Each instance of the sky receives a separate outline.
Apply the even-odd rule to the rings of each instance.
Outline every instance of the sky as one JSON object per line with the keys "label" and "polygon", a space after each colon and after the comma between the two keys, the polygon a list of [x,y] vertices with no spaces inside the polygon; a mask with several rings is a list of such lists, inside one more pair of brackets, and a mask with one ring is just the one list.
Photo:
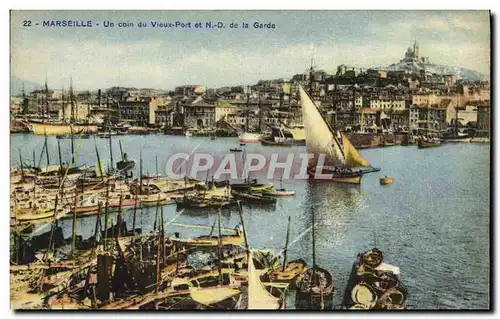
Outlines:
{"label": "sky", "polygon": [[[433,63],[467,68],[490,75],[490,22],[489,11],[322,11],[11,11],[11,75],[27,81],[44,84],[46,77],[50,88],[69,87],[70,76],[76,90],[92,90],[114,86],[131,86],[141,88],[172,89],[179,85],[192,84],[213,87],[254,84],[260,79],[289,78],[294,74],[306,72],[312,57],[316,67],[335,74],[338,65],[345,64],[364,68],[389,65],[402,59],[407,49],[417,39],[421,56],[428,56]],[[226,29],[191,28],[141,28],[137,26],[140,21],[185,22],[224,22]],[[94,28],[73,28],[41,27],[43,20],[91,20]],[[274,23],[275,29],[255,29],[253,22]],[[115,26],[119,22],[134,22],[135,28],[122,28]],[[103,21],[115,22],[114,28],[103,28]],[[238,29],[228,28],[231,22],[240,24]],[[23,27],[24,20],[32,21],[32,27]],[[241,27],[242,21],[249,24],[248,30]]]}

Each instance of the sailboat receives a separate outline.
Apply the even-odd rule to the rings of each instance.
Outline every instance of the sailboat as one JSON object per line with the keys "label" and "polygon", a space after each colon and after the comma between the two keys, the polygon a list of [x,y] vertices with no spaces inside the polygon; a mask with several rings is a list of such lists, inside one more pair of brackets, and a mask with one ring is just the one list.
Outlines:
{"label": "sailboat", "polygon": [[246,116],[245,132],[241,134],[238,136],[239,140],[239,142],[248,143],[257,143],[259,142],[261,138],[261,134],[255,133],[250,133],[249,130],[249,107],[250,89],[251,88],[247,87],[247,98],[246,109],[246,113],[245,118]]}
{"label": "sailboat", "polygon": [[[304,126],[306,133],[306,148],[308,154],[314,154],[314,156],[309,162],[308,170],[310,178],[315,178],[317,169],[321,170],[323,174],[332,174],[331,180],[344,183],[360,184],[362,175],[369,172],[379,171],[380,169],[374,168],[362,157],[344,134],[337,130],[335,130],[328,124],[315,104],[307,92],[299,86]],[[366,167],[371,169],[365,170],[351,171],[357,167]],[[322,165],[318,165],[322,159]]]}
{"label": "sailboat", "polygon": [[[85,123],[76,122],[77,112],[71,82],[70,89],[71,117],[69,123],[65,122],[66,118],[61,121],[45,121],[49,116],[48,112],[49,108],[49,102],[48,104],[49,94],[48,87],[46,81],[44,89],[45,93],[44,104],[42,107],[42,120],[32,120],[28,121],[30,130],[36,135],[59,135],[82,134],[88,134],[97,132],[98,129],[97,124]],[[63,113],[66,105],[62,105]]]}

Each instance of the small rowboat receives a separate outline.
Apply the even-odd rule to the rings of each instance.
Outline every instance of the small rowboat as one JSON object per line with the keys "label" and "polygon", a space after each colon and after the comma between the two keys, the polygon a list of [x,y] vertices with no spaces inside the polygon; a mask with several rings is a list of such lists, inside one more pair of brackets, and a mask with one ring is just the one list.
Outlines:
{"label": "small rowboat", "polygon": [[389,177],[385,176],[386,177],[381,177],[380,180],[380,185],[386,185],[393,184],[394,180],[394,178],[393,177]]}
{"label": "small rowboat", "polygon": [[267,196],[294,196],[296,192],[295,191],[295,190],[277,189],[273,191],[270,191],[262,192],[262,195]]}

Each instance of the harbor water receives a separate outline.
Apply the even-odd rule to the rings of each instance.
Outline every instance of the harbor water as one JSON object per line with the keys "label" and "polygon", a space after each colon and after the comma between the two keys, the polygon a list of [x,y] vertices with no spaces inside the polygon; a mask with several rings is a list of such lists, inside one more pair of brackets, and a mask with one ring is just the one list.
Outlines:
{"label": "harbor water", "polygon": [[[289,260],[303,258],[310,266],[312,262],[312,241],[310,232],[295,241],[311,224],[311,213],[315,213],[316,227],[316,265],[331,272],[334,279],[334,304],[340,305],[352,265],[358,253],[377,247],[384,253],[384,262],[400,267],[402,281],[409,290],[409,309],[485,309],[489,308],[490,273],[490,144],[445,144],[437,148],[419,149],[415,146],[396,146],[384,148],[360,150],[361,155],[381,171],[363,176],[361,185],[350,185],[327,182],[312,184],[305,180],[283,180],[283,187],[296,190],[296,196],[279,198],[275,207],[260,207],[244,206],[244,218],[252,248],[280,251],[284,248],[288,216],[291,216],[291,245],[289,249]],[[156,155],[158,159],[159,174],[163,174],[168,157],[175,153],[206,152],[224,154],[237,145],[237,138],[220,138],[213,141],[209,138],[159,135],[125,135],[112,138],[114,162],[120,159],[119,139],[127,155],[138,162],[142,150],[143,174],[156,174]],[[178,211],[175,205],[166,205],[164,210],[167,233],[180,232],[185,237],[206,234],[207,230],[184,228],[173,224],[201,224],[211,226],[217,218],[217,211]],[[12,134],[11,139],[11,167],[19,167],[19,148],[25,163],[31,163],[34,149],[37,163],[45,137],[28,134]],[[77,163],[94,165],[96,161],[94,138],[75,141]],[[277,148],[263,146],[259,144],[247,144],[246,151],[268,155],[275,153],[305,153],[305,147]],[[138,223],[145,234],[153,229],[155,207],[139,211]],[[94,232],[95,217],[78,219],[77,232],[87,239]],[[239,213],[235,210],[222,212],[222,227],[233,228],[240,223]],[[101,159],[109,163],[109,139],[96,138]],[[48,137],[50,164],[58,164],[57,141],[55,137]],[[69,161],[71,157],[70,139],[60,139],[63,161]],[[381,186],[378,179],[385,175],[395,177],[394,185]],[[66,238],[71,236],[71,220],[60,221]],[[132,214],[125,212],[125,221],[131,226]],[[287,302],[287,308],[293,308],[293,302]],[[40,163],[46,164],[45,153]],[[271,180],[278,188],[279,180]]]}

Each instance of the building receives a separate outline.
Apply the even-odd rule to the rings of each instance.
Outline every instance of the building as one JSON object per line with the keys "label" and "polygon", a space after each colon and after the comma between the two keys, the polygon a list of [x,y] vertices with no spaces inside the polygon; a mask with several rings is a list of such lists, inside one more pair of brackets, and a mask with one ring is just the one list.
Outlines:
{"label": "building", "polygon": [[479,101],[471,101],[473,102],[468,102],[466,106],[462,108],[459,108],[458,113],[458,120],[460,124],[464,126],[468,125],[472,125],[477,123],[477,116],[478,111],[477,104],[479,104]]}
{"label": "building", "polygon": [[122,101],[117,104],[119,116],[119,121],[129,122],[138,126],[146,126],[155,124],[155,112],[158,107],[158,103],[157,99],[153,98],[143,98],[139,100],[132,100]]}
{"label": "building", "polygon": [[173,109],[165,106],[159,106],[155,111],[155,125],[161,127],[172,127],[173,121],[172,117],[173,113]]}
{"label": "building", "polygon": [[382,110],[404,110],[406,104],[404,99],[388,98],[373,98],[375,99],[370,99],[369,103],[369,107],[373,109]]}
{"label": "building", "polygon": [[191,102],[187,102],[181,103],[184,111],[184,125],[193,128],[208,128],[215,127],[216,121],[216,106],[215,101],[204,100],[201,96]]}
{"label": "building", "polygon": [[477,128],[478,129],[480,134],[483,133],[480,131],[488,131],[488,135],[489,134],[491,123],[491,104],[489,100],[477,103]]}

